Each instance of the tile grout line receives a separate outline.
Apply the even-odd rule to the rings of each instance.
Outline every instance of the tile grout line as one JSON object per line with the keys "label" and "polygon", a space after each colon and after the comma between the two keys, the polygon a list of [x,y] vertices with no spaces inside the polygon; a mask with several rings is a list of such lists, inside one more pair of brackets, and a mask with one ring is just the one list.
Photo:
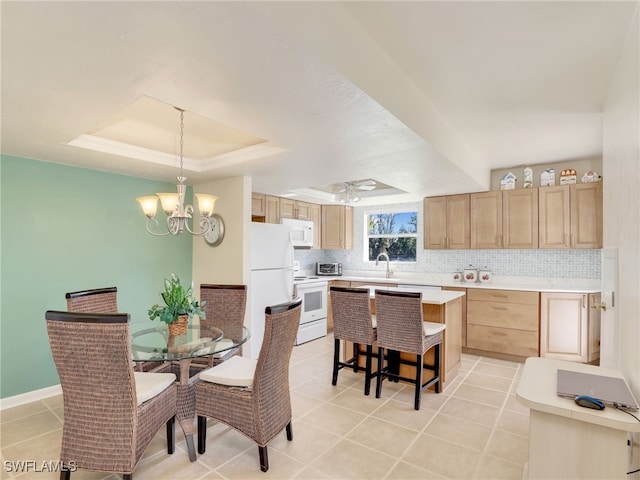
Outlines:
{"label": "tile grout line", "polygon": [[[464,377],[452,391],[451,394],[448,394],[448,398],[440,405],[432,417],[418,433],[415,439],[411,442],[409,444],[398,457],[391,468],[383,478],[386,480],[393,470],[401,463],[408,452],[419,439],[424,435],[426,430],[449,401],[452,397],[452,394],[455,393],[479,362],[481,357],[479,357],[474,364],[466,373]],[[406,463],[422,470],[429,471],[421,467],[410,462],[404,461]]]}
{"label": "tile grout line", "polygon": [[480,462],[476,466],[474,470],[472,478],[477,478],[480,468],[484,459],[488,455],[488,449],[491,442],[495,435],[496,429],[497,431],[497,426],[505,410],[505,407],[509,400],[509,398],[518,378],[518,373],[520,370],[520,364],[517,365],[516,371],[513,378],[512,378],[510,386],[500,408],[499,412],[495,420],[488,438],[481,453]]}

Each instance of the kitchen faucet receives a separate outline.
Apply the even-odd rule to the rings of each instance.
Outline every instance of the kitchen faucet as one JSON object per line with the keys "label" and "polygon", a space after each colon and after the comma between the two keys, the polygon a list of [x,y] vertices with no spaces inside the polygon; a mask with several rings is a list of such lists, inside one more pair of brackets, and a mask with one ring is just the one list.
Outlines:
{"label": "kitchen faucet", "polygon": [[381,252],[377,257],[375,263],[377,266],[379,263],[379,259],[384,256],[386,259],[387,264],[386,265],[386,278],[390,278],[394,272],[390,269],[389,260],[390,262],[389,257],[387,253],[385,252]]}

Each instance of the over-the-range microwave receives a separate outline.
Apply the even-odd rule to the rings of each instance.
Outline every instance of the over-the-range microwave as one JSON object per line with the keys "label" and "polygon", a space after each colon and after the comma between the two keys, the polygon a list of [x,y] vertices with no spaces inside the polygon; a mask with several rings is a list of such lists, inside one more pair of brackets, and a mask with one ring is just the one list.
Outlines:
{"label": "over-the-range microwave", "polygon": [[313,221],[300,220],[296,219],[282,218],[280,223],[291,227],[293,246],[297,248],[311,248],[313,245]]}

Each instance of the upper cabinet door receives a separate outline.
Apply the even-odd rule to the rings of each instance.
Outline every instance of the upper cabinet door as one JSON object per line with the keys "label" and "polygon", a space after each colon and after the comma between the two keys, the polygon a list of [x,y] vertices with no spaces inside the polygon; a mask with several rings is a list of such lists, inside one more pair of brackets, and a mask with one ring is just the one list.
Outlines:
{"label": "upper cabinet door", "polygon": [[321,209],[322,219],[321,234],[322,242],[322,249],[353,249],[353,208],[349,206],[339,205],[322,205]]}
{"label": "upper cabinet door", "polygon": [[279,219],[286,218],[296,218],[296,201],[284,198],[279,198]]}
{"label": "upper cabinet door", "polygon": [[442,196],[438,197],[431,197],[425,198],[423,202],[424,208],[424,249],[442,249],[446,248],[447,223],[446,219],[447,213],[446,197]]}
{"label": "upper cabinet door", "polygon": [[447,248],[452,249],[469,249],[470,245],[470,223],[469,219],[470,213],[470,195],[467,194],[447,196]]}
{"label": "upper cabinet door", "polygon": [[571,248],[602,248],[602,231],[603,227],[602,220],[603,199],[602,182],[591,183],[571,185],[570,191],[571,201]]}
{"label": "upper cabinet door", "polygon": [[424,198],[424,249],[468,249],[470,245],[469,222],[469,194],[447,196]]}
{"label": "upper cabinet door", "polygon": [[314,238],[313,241],[313,249],[321,249],[321,239],[322,223],[321,206],[318,204],[309,204],[310,220],[313,221],[314,227],[313,234]]}
{"label": "upper cabinet door", "polygon": [[538,248],[538,188],[525,188],[527,189],[509,190],[502,191],[503,197],[503,233],[504,237],[503,244],[503,248],[517,248],[521,249]]}
{"label": "upper cabinet door", "polygon": [[562,186],[542,187],[539,190],[539,248],[549,248],[553,249],[570,247],[570,230],[571,226],[570,215],[570,200],[569,189],[567,185]]}
{"label": "upper cabinet door", "polygon": [[502,219],[503,215],[502,208],[502,191],[491,191],[487,192],[470,194],[470,243],[472,249],[493,249],[502,248],[503,237],[502,226],[503,224]]}
{"label": "upper cabinet door", "polygon": [[540,228],[539,234],[540,248],[602,248],[602,182],[557,186],[540,188],[539,204]]}
{"label": "upper cabinet door", "polygon": [[266,214],[266,197],[262,194],[252,193],[252,216],[260,217],[264,217]]}
{"label": "upper cabinet door", "polygon": [[304,202],[299,202],[299,200],[296,204],[296,218],[302,220],[312,220],[311,207],[312,204]]}

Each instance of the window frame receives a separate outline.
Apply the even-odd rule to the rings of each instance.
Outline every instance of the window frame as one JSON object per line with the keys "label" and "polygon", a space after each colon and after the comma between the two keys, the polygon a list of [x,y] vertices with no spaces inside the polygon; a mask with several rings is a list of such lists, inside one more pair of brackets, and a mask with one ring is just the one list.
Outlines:
{"label": "window frame", "polygon": [[371,238],[414,238],[416,242],[416,251],[414,260],[390,260],[392,261],[407,265],[417,264],[418,260],[418,248],[420,228],[420,213],[418,208],[405,205],[387,206],[366,209],[363,213],[363,240],[362,244],[363,248],[363,262],[366,264],[375,265],[375,260],[369,260],[369,242],[370,238],[368,229],[369,220],[369,216],[374,215],[396,214],[403,213],[412,213],[416,215],[416,233],[412,234],[391,234],[373,235]]}

